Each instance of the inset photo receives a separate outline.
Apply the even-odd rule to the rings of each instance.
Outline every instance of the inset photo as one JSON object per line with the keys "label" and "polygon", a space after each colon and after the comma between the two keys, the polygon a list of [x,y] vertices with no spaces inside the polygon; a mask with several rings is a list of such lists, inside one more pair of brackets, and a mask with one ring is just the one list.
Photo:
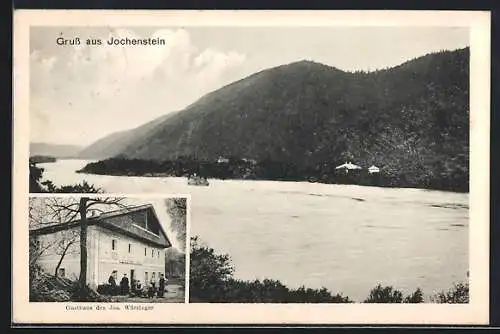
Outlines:
{"label": "inset photo", "polygon": [[29,297],[30,302],[117,302],[140,303],[184,303],[186,299],[185,287],[186,283],[187,197],[124,197],[112,195],[58,195],[60,196],[29,197],[29,274],[30,278]]}

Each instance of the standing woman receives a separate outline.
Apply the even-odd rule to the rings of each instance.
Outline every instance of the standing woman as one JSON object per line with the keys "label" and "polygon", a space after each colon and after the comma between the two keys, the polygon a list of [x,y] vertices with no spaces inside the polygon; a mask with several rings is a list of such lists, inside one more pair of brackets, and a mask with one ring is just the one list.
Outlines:
{"label": "standing woman", "polygon": [[165,289],[165,279],[163,274],[161,274],[159,281],[159,285],[158,296],[159,298],[163,298]]}

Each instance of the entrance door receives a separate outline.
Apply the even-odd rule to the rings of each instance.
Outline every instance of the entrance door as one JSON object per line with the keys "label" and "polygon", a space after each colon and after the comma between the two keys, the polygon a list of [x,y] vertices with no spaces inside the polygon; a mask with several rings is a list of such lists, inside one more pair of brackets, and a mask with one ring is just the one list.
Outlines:
{"label": "entrance door", "polygon": [[134,284],[135,276],[134,277],[135,272],[134,269],[131,269],[130,272],[130,283],[133,284]]}

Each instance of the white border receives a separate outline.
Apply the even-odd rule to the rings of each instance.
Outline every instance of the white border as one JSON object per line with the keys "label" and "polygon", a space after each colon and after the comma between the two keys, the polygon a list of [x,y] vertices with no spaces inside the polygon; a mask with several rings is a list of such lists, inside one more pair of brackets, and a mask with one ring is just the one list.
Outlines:
{"label": "white border", "polygon": [[[13,321],[17,323],[137,323],[193,324],[197,323],[312,324],[487,324],[489,315],[489,130],[490,90],[490,13],[475,11],[250,11],[95,11],[15,10],[14,15],[14,90],[13,235],[13,299]],[[120,313],[98,312],[64,311],[65,303],[29,303],[27,297],[27,221],[29,121],[29,26],[44,26],[277,26],[446,26],[469,27],[471,47],[470,70],[470,114],[471,118],[470,137],[470,265],[470,303],[465,305],[415,304],[183,304],[156,304],[153,312],[137,312],[129,311]]]}

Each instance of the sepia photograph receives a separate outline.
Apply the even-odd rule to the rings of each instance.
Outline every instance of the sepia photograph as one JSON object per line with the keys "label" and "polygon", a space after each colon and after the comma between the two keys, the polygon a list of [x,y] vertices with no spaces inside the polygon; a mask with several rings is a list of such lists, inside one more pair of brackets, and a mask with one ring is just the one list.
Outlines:
{"label": "sepia photograph", "polygon": [[[235,11],[234,16],[216,11],[157,15],[101,16],[88,26],[90,16],[71,13],[64,19],[26,24],[19,34],[25,38],[19,52],[28,71],[18,73],[24,88],[18,122],[29,120],[29,127],[18,127],[25,137],[17,159],[20,179],[29,195],[30,301],[92,301],[163,303],[186,303],[206,321],[227,322],[364,322],[372,316],[377,321],[461,321],[487,315],[488,213],[489,81],[489,13],[408,12],[406,16],[394,12],[318,13],[254,13]],[[184,194],[189,197],[190,232],[186,232],[186,201],[180,208],[175,199],[163,199],[160,194]],[[169,316],[197,322],[175,307]],[[137,194],[138,203],[114,194]],[[306,304],[318,311],[302,313],[300,306]],[[232,312],[230,319],[220,319],[227,312]]]}
{"label": "sepia photograph", "polygon": [[73,302],[184,303],[186,255],[186,198],[132,198],[101,196],[87,197],[84,195],[76,197],[59,196],[41,197],[29,197],[29,246],[30,302]]}
{"label": "sepia photograph", "polygon": [[[32,192],[106,191],[191,193],[193,197],[193,233],[199,238],[193,244],[191,302],[435,302],[468,303],[469,159],[469,28],[452,27],[430,27],[224,28],[88,28],[34,27],[30,35],[30,117],[32,121],[30,153]],[[165,46],[88,46],[84,40],[122,40],[128,43],[154,37],[169,41]],[[219,255],[206,258],[213,247]],[[220,266],[204,267],[207,260]]]}

